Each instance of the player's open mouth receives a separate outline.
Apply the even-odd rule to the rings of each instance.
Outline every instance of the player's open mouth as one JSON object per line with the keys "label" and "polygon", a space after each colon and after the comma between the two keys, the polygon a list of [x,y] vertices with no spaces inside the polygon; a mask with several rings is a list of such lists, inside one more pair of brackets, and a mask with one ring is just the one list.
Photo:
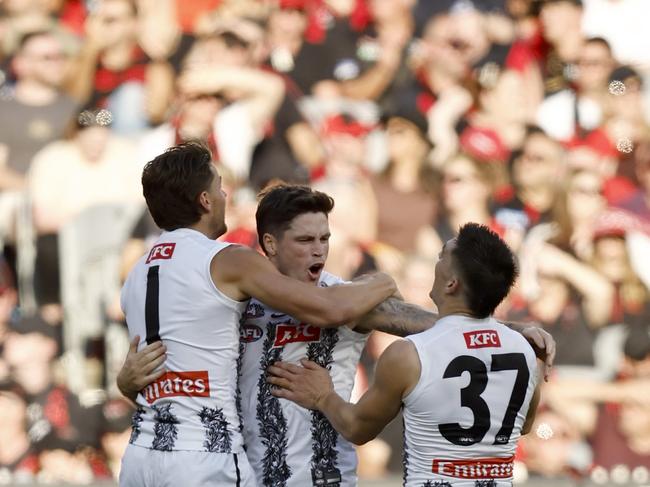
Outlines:
{"label": "player's open mouth", "polygon": [[308,268],[309,277],[313,280],[317,280],[319,277],[324,265],[323,263],[317,263],[315,264],[314,264]]}

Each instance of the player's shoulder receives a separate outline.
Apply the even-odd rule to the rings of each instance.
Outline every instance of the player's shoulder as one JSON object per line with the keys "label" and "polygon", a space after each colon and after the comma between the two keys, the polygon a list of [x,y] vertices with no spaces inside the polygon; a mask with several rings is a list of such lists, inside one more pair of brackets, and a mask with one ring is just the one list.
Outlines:
{"label": "player's shoulder", "polygon": [[525,353],[530,356],[534,361],[535,357],[535,353],[534,350],[530,344],[522,334],[512,329],[503,323],[495,319],[493,320],[495,329],[498,331],[499,335],[503,337],[504,341],[507,341],[503,345],[513,349],[517,351]]}

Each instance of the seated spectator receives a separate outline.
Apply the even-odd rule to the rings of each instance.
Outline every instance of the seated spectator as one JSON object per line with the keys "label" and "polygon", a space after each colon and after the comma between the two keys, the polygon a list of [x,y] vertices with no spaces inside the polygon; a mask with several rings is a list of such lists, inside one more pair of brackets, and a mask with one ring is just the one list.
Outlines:
{"label": "seated spectator", "polygon": [[581,24],[583,13],[583,7],[582,0],[541,0],[540,5],[539,19],[542,26],[542,34],[545,41],[548,45],[544,58],[543,74],[545,85],[545,92],[548,94],[557,92],[567,87],[571,80],[584,43],[584,36],[581,29]]}
{"label": "seated spectator", "polygon": [[438,218],[424,235],[422,234],[419,244],[419,252],[432,258],[438,255],[443,243],[455,236],[458,230],[463,224],[471,221],[476,222],[489,226],[499,233],[504,234],[505,230],[493,217],[491,205],[500,172],[503,168],[499,163],[480,162],[464,154],[458,154],[447,161],[441,169],[440,213]]}
{"label": "seated spectator", "polygon": [[[322,125],[323,140],[328,156],[325,162],[323,175],[314,181],[313,187],[334,197],[336,205],[329,217],[332,234],[329,247],[335,247],[346,239],[363,248],[376,241],[377,229],[377,203],[369,177],[364,165],[368,143],[367,139],[372,127],[365,124],[346,113],[332,114],[324,119]],[[328,266],[336,263],[328,261]]]}
{"label": "seated spectator", "polygon": [[94,409],[82,406],[77,396],[56,380],[55,358],[59,350],[59,329],[47,323],[41,318],[37,316],[30,318],[24,318],[13,324],[4,348],[4,357],[10,367],[11,377],[24,391],[30,413],[28,427],[28,433],[31,440],[39,449],[62,449],[73,453],[82,445],[93,445],[96,441],[97,426],[96,413]]}
{"label": "seated spectator", "polygon": [[29,174],[29,191],[32,201],[34,227],[37,234],[36,289],[38,304],[60,303],[57,235],[60,229],[82,211],[95,205],[109,203],[140,204],[142,199],[140,186],[141,166],[137,162],[134,147],[129,141],[111,133],[109,127],[111,114],[104,109],[96,112],[84,111],[79,115],[72,138],[53,142],[37,154]]}
{"label": "seated spectator", "polygon": [[38,459],[27,432],[28,425],[27,404],[26,395],[19,385],[3,379],[0,383],[0,425],[0,470],[4,482],[8,478],[9,482],[14,481],[18,483],[33,481],[39,469]]}
{"label": "seated spectator", "polygon": [[[436,182],[435,174],[428,162],[427,157],[431,149],[431,145],[426,136],[426,119],[417,111],[397,110],[387,116],[386,129],[389,161],[385,169],[371,180],[378,204],[378,227],[377,242],[391,246],[402,254],[416,251],[417,236],[421,229],[435,221],[437,211]],[[403,215],[410,215],[407,220]]]}
{"label": "seated spectator", "polygon": [[[644,389],[640,388],[620,403],[606,403],[601,405],[597,421],[593,431],[592,441],[594,452],[594,464],[604,468],[610,472],[619,465],[625,465],[631,473],[637,467],[650,468],[650,409],[647,402],[634,396],[644,395]],[[623,348],[624,358],[620,370],[619,382],[634,380],[650,380],[650,327],[645,323],[631,328]]]}
{"label": "seated spectator", "polygon": [[45,145],[63,136],[66,128],[74,113],[76,103],[60,89],[68,73],[68,53],[61,38],[51,31],[35,31],[23,36],[12,60],[12,70],[16,80],[10,97],[0,97],[0,153],[2,170],[0,174],[0,189],[23,189],[25,182],[24,177],[30,166],[33,156]]}
{"label": "seated spectator", "polygon": [[221,66],[217,69],[207,64],[185,70],[178,81],[179,96],[177,110],[170,121],[145,134],[142,139],[139,157],[143,162],[151,159],[161,152],[175,144],[191,140],[201,140],[209,146],[217,163],[222,165],[230,177],[241,183],[248,179],[254,147],[264,134],[264,128],[275,113],[282,100],[284,85],[277,76],[254,68]]}
{"label": "seated spectator", "polygon": [[537,113],[537,122],[542,129],[551,136],[560,141],[568,141],[575,137],[581,139],[587,133],[599,127],[602,123],[609,96],[609,76],[615,65],[615,61],[608,42],[601,38],[586,39],[581,49],[577,62],[577,71],[573,85],[551,95],[540,104]]}
{"label": "seated spectator", "polygon": [[131,436],[131,426],[134,409],[132,405],[122,398],[112,399],[102,405],[102,417],[100,442],[103,453],[113,479],[117,480],[119,477],[122,456]]}
{"label": "seated spectator", "polygon": [[602,176],[592,170],[582,170],[571,171],[563,184],[551,211],[555,233],[549,241],[562,249],[571,253],[586,262],[593,257],[593,239],[597,221],[606,208],[606,202],[603,195],[604,183]]}
{"label": "seated spectator", "polygon": [[556,365],[584,366],[591,369],[595,365],[593,347],[596,329],[608,324],[614,300],[614,285],[592,267],[546,241],[550,235],[542,235],[541,228],[531,231],[524,244],[521,257],[521,274],[519,286],[520,295],[512,296],[512,307],[508,314],[509,319],[538,321],[548,331],[553,335],[557,343]]}
{"label": "seated spectator", "polygon": [[551,217],[551,209],[556,199],[557,187],[564,176],[566,164],[564,151],[561,145],[537,127],[528,127],[521,152],[513,154],[510,170],[514,194],[510,200],[503,202],[496,211],[496,221],[518,221],[525,229],[540,222],[549,221]]}
{"label": "seated spectator", "polygon": [[[139,24],[136,4],[131,0],[103,0],[87,19],[85,41],[74,67],[75,76],[71,81],[71,91],[79,99],[84,101],[93,109],[109,109],[114,115],[113,130],[123,135],[133,135],[144,129],[151,123],[159,123],[164,119],[173,91],[173,71],[170,65],[160,60],[153,60],[142,47],[147,47],[139,40],[147,31]],[[173,29],[177,26],[172,22],[158,22],[158,28],[167,27]],[[165,35],[154,36],[153,44],[160,43]]]}

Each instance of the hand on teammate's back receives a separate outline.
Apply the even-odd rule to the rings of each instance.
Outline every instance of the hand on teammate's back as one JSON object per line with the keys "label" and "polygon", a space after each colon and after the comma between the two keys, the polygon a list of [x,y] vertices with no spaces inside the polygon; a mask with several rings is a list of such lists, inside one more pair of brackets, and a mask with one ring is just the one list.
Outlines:
{"label": "hand on teammate's back", "polygon": [[148,345],[138,352],[137,349],[140,339],[137,334],[131,342],[129,350],[124,363],[117,377],[117,384],[119,389],[123,395],[134,401],[139,393],[144,387],[157,379],[165,373],[165,369],[161,366],[164,362],[166,358],[166,348],[160,340]]}
{"label": "hand on teammate's back", "polygon": [[538,359],[542,360],[545,364],[544,373],[545,382],[549,380],[551,370],[554,362],[556,351],[556,343],[550,333],[538,326],[531,325],[521,329],[521,333],[532,346]]}

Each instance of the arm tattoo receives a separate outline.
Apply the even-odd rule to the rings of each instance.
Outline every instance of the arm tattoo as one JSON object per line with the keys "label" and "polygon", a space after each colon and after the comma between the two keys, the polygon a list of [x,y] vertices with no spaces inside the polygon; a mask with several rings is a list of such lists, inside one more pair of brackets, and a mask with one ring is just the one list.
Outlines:
{"label": "arm tattoo", "polygon": [[367,331],[376,330],[392,334],[403,337],[409,335],[419,333],[428,329],[435,324],[437,318],[437,314],[426,310],[416,305],[410,304],[394,297],[391,297],[382,302],[369,313],[360,319],[356,328],[359,331]]}

